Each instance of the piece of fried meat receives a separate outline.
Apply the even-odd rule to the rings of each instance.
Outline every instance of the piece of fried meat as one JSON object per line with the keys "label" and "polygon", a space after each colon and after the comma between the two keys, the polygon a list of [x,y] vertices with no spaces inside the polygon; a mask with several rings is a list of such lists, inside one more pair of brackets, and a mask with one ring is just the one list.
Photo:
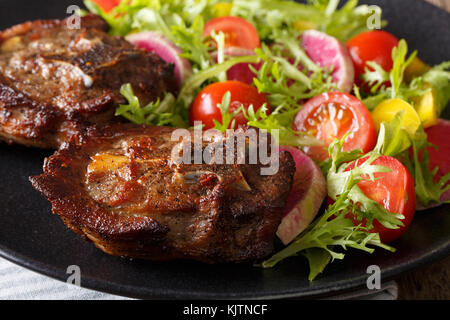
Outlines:
{"label": "piece of fried meat", "polygon": [[93,130],[80,144],[74,142],[66,143],[53,155],[46,160],[43,175],[30,178],[35,189],[41,192],[52,204],[54,213],[60,216],[66,225],[107,253],[120,256],[156,260],[190,259],[208,263],[243,262],[259,261],[272,253],[275,233],[281,221],[295,170],[295,164],[289,152],[279,153],[279,170],[264,176],[261,169],[266,166],[258,162],[251,164],[239,164],[236,157],[233,163],[217,164],[211,161],[194,164],[172,158],[174,147],[179,145],[176,139],[172,139],[172,133],[177,129],[165,127],[149,127],[130,125],[121,125],[101,130]]}
{"label": "piece of fried meat", "polygon": [[134,47],[121,37],[112,37],[107,34],[108,27],[104,20],[94,14],[81,18],[80,28],[75,29],[65,20],[41,20],[20,24],[0,33],[0,139],[10,143],[16,143],[44,148],[58,148],[61,143],[91,125],[103,126],[121,120],[113,114],[119,104],[126,102],[119,91],[123,84],[130,83],[142,104],[146,104],[163,96],[164,92],[173,92],[176,88],[173,65],[166,63],[156,55]]}

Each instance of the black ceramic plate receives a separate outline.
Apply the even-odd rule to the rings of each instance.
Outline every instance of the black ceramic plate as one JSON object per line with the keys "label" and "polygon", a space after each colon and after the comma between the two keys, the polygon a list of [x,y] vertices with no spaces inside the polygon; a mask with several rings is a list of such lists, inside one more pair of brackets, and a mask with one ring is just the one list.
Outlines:
{"label": "black ceramic plate", "polygon": [[[366,268],[374,264],[381,266],[383,280],[392,279],[404,272],[443,257],[450,255],[450,207],[442,207],[424,212],[417,213],[412,225],[403,238],[393,245],[399,250],[395,254],[379,250],[372,255],[350,251],[345,261],[336,261],[311,284],[307,281],[308,267],[304,258],[293,258],[285,261],[275,268],[264,270],[250,266],[222,265],[207,265],[191,262],[179,262],[161,263],[138,261],[131,261],[106,255],[89,243],[85,242],[66,228],[57,216],[52,215],[49,203],[32,188],[28,180],[29,175],[41,174],[43,160],[50,152],[16,146],[0,145],[0,255],[22,266],[61,280],[65,280],[67,267],[72,264],[80,266],[82,275],[81,286],[131,297],[150,298],[275,298],[324,296],[364,286],[367,278]],[[421,57],[428,63],[434,64],[450,59],[450,15],[422,1],[417,0],[391,1],[368,1],[384,8],[385,17],[390,21],[388,29],[399,37],[407,39],[411,47],[420,50]],[[46,1],[0,0],[0,29],[31,19],[65,17],[67,5],[78,1],[50,0]]]}

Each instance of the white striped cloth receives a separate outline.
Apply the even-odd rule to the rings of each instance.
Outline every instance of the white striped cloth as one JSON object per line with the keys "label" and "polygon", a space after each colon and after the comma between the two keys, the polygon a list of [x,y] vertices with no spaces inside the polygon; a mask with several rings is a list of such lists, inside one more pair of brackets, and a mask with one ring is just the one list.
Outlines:
{"label": "white striped cloth", "polygon": [[[4,259],[0,258],[0,300],[125,300],[130,299],[123,297],[109,294],[83,288],[59,281],[39,274],[16,265]],[[396,300],[398,296],[398,285],[393,281],[382,285],[381,289],[376,291],[362,290],[335,296],[330,299],[346,300],[349,299],[372,300]]]}
{"label": "white striped cloth", "polygon": [[104,293],[83,288],[56,280],[29,270],[16,265],[0,257],[0,300],[124,300],[129,298]]}

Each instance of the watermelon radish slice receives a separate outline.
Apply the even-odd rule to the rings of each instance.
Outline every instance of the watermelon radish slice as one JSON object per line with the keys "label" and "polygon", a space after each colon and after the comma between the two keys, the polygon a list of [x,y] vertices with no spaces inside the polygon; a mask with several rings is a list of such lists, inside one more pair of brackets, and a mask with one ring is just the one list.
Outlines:
{"label": "watermelon radish slice", "polygon": [[155,53],[168,63],[173,63],[175,66],[175,75],[179,88],[182,84],[192,73],[192,69],[188,60],[180,57],[182,50],[175,45],[170,41],[160,34],[156,32],[142,32],[128,35],[126,38],[129,42],[138,47]]}
{"label": "watermelon radish slice", "polygon": [[291,153],[296,164],[296,170],[292,188],[288,198],[282,221],[277,231],[277,235],[286,246],[289,243],[298,235],[306,229],[316,216],[327,194],[326,181],[320,169],[315,162],[298,149],[290,147],[281,146],[280,151],[287,151]]}
{"label": "watermelon radish slice", "polygon": [[353,64],[350,55],[346,46],[335,38],[317,30],[306,30],[302,36],[302,47],[310,58],[312,60],[321,67],[333,67],[332,79],[343,92],[350,92],[353,87],[355,73]]}
{"label": "watermelon radish slice", "polygon": [[[248,65],[252,65],[257,71],[260,68],[261,64],[254,64],[240,63],[230,68],[227,72],[227,80],[233,80],[242,82],[250,85],[253,84],[253,80],[255,76]],[[223,50],[226,57],[252,56],[256,54],[254,50],[236,47],[230,47]],[[217,62],[217,53],[213,53],[213,57]]]}

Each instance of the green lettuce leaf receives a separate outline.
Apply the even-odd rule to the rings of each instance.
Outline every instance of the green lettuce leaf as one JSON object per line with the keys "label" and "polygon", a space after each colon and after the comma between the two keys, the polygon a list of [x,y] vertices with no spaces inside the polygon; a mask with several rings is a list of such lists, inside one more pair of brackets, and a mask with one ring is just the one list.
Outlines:
{"label": "green lettuce leaf", "polygon": [[[231,14],[243,17],[252,22],[257,28],[261,39],[266,40],[272,40],[277,39],[273,31],[292,29],[294,22],[298,21],[311,23],[317,29],[335,37],[344,42],[348,40],[352,37],[364,31],[368,31],[367,21],[375,12],[381,16],[381,9],[377,6],[359,5],[357,0],[346,1],[341,7],[339,0],[317,1],[309,1],[305,4],[292,1],[276,0],[234,0]],[[386,21],[380,21],[383,28],[386,25]]]}
{"label": "green lettuce leaf", "polygon": [[435,66],[432,68],[422,76],[424,82],[430,84],[436,92],[436,97],[438,109],[438,114],[440,115],[448,105],[450,101],[450,61],[448,61]]}
{"label": "green lettuce leaf", "polygon": [[117,116],[121,116],[136,124],[141,124],[163,126],[168,125],[176,127],[188,127],[188,119],[187,112],[183,112],[185,108],[180,107],[180,105],[176,103],[175,97],[170,93],[166,93],[162,101],[159,99],[142,107],[138,99],[134,93],[131,84],[124,84],[121,88],[120,93],[125,97],[129,104],[120,105],[116,110],[115,115]]}
{"label": "green lettuce leaf", "polygon": [[424,208],[431,205],[441,204],[440,199],[443,193],[450,189],[450,186],[447,185],[450,180],[450,174],[441,177],[438,182],[434,180],[438,169],[437,167],[430,171],[429,164],[429,155],[427,148],[431,146],[428,142],[426,133],[422,126],[419,127],[415,134],[411,136],[405,130],[401,128],[401,124],[403,117],[403,112],[398,112],[391,122],[384,122],[380,125],[380,129],[376,146],[374,152],[385,155],[395,157],[405,165],[414,179],[416,198]]}
{"label": "green lettuce leaf", "polygon": [[[372,164],[380,155],[373,153],[362,155],[360,151],[343,152],[342,147],[347,135],[340,140],[335,140],[329,147],[330,158],[327,182],[329,196],[336,201],[328,207],[323,215],[319,217],[289,245],[262,263],[262,267],[272,267],[286,258],[300,254],[305,255],[309,262],[310,268],[310,282],[323,271],[327,264],[337,259],[343,259],[345,255],[344,251],[350,248],[361,250],[369,253],[373,252],[376,246],[393,252],[395,249],[382,243],[378,234],[370,232],[373,226],[373,220],[375,219],[388,228],[395,229],[404,224],[399,220],[405,218],[400,214],[388,212],[383,206],[368,198],[356,184],[365,179],[375,179],[374,174],[378,172],[389,172],[388,168]],[[364,163],[356,166],[351,170],[347,170],[349,165],[348,161],[357,161],[363,157],[369,157]],[[350,212],[359,221],[366,219],[364,224],[355,225],[353,221],[347,217]]]}

